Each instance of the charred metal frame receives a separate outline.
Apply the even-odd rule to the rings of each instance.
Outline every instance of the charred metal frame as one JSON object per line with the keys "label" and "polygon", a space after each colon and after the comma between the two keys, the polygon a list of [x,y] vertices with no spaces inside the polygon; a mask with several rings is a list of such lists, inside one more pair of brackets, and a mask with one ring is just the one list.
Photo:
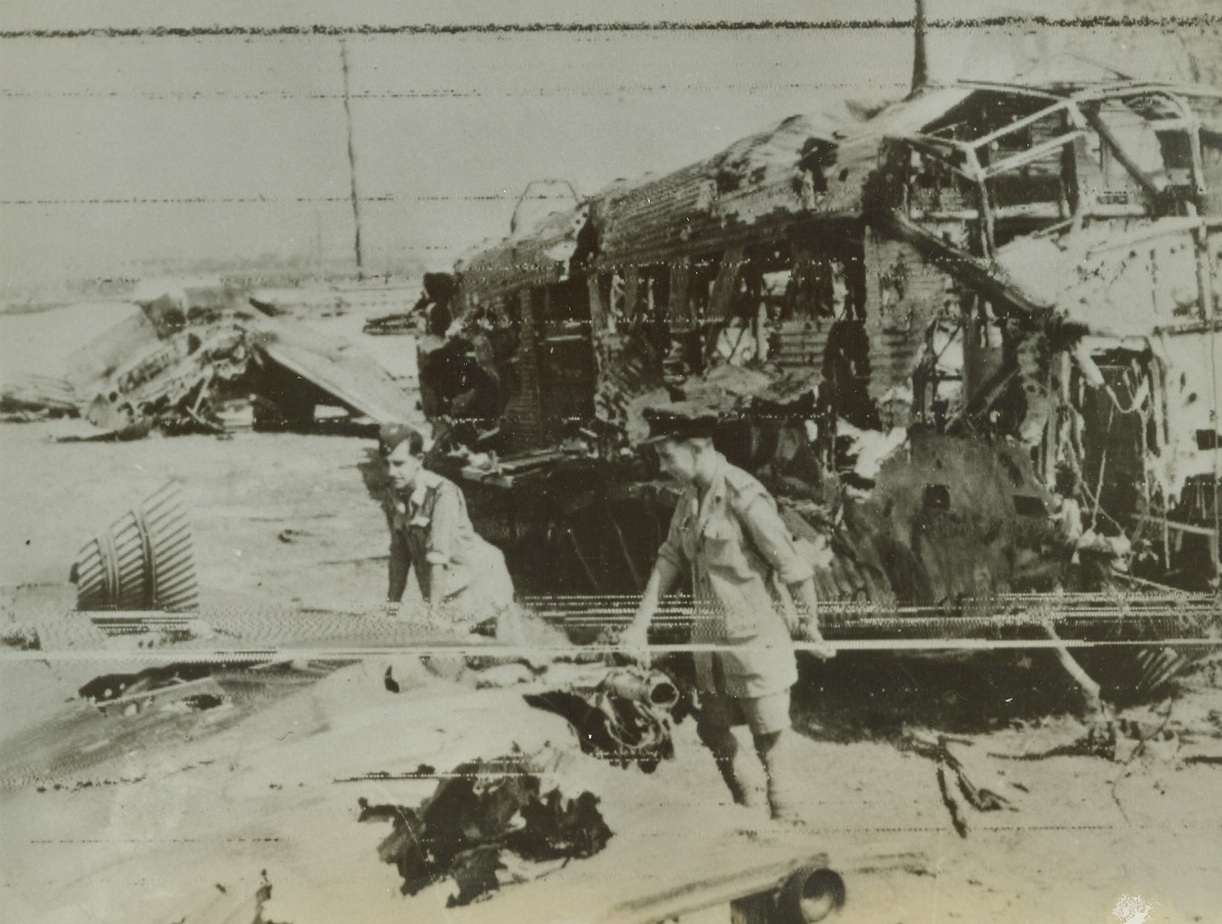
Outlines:
{"label": "charred metal frame", "polygon": [[[1168,576],[1177,546],[1201,545],[1217,580],[1217,489],[1212,512],[1190,511],[1156,483],[1156,467],[1183,442],[1168,406],[1169,367],[1158,338],[1183,351],[1186,336],[1218,337],[1214,276],[1222,150],[1222,92],[1123,82],[1071,90],[977,83],[936,90],[898,104],[856,137],[815,118],[793,120],[674,174],[616,186],[459,265],[460,287],[476,310],[520,298],[541,309],[512,359],[521,367],[542,363],[549,338],[582,339],[590,345],[592,402],[600,432],[598,453],[566,457],[556,443],[565,427],[594,426],[535,402],[538,424],[518,451],[549,445],[561,455],[548,465],[558,474],[579,463],[605,472],[552,523],[557,553],[571,558],[580,591],[612,593],[600,570],[618,553],[622,591],[639,590],[644,561],[606,502],[610,489],[661,509],[663,497],[640,466],[610,475],[609,460],[630,455],[634,407],[653,394],[700,400],[733,418],[740,461],[775,490],[797,534],[822,547],[816,581],[831,614],[866,605],[871,613],[997,612],[1008,593],[1058,585],[1071,558],[1098,560],[1074,588],[1090,593]],[[1114,330],[1085,307],[1063,306],[1004,269],[1018,245],[1042,244],[1058,254],[1071,253],[1128,287],[1126,272],[1172,273],[1163,253],[1191,254],[1196,275],[1191,312],[1149,280],[1156,320],[1132,331]],[[1121,411],[1141,404],[1141,423],[1131,420],[1134,509],[1113,509],[1098,485],[1117,476],[1117,451],[1099,451],[1104,430],[1087,437],[1083,400],[1117,402],[1102,366],[1113,353],[1136,371]],[[865,474],[854,466],[863,445],[882,439],[890,428],[908,428],[901,450]],[[1162,572],[1116,573],[1141,557],[1118,542],[1141,544],[1157,531]],[[1131,115],[1147,154],[1133,156],[1108,110]],[[601,545],[580,539],[571,516],[607,518]],[[1148,263],[1109,262],[1111,252],[1148,254]],[[563,290],[571,303],[558,320],[550,302]],[[497,473],[472,470],[470,480],[493,484]],[[1157,171],[1143,166],[1142,157],[1163,159]],[[784,455],[794,433],[803,451]]]}

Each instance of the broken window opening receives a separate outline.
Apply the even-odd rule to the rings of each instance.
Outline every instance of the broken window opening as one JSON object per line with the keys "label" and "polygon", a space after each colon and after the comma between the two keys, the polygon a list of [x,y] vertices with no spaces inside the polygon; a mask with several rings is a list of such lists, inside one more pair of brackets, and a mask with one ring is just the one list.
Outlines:
{"label": "broken window opening", "polygon": [[945,511],[950,509],[950,495],[948,486],[941,484],[928,484],[923,487],[922,498],[923,507],[927,510],[940,510]]}
{"label": "broken window opening", "polygon": [[917,221],[930,220],[976,220],[980,215],[974,185],[962,172],[937,155],[909,146],[909,153],[906,186],[907,217]]}
{"label": "broken window opening", "polygon": [[1195,183],[1192,144],[1188,130],[1156,130],[1156,136],[1160,145],[1168,186],[1172,191],[1188,197],[1195,191]]}
{"label": "broken window opening", "polygon": [[1012,498],[1016,515],[1027,517],[1045,518],[1049,514],[1044,502],[1039,496],[1022,494],[1013,494]]}
{"label": "broken window opening", "polygon": [[1204,451],[1222,448],[1222,433],[1214,430],[1202,429],[1198,429],[1195,433],[1195,440],[1198,449]]}
{"label": "broken window opening", "polygon": [[[692,264],[688,276],[689,312],[707,291],[709,308],[702,319],[702,365],[775,363],[782,368],[819,367],[833,322],[859,316],[864,280],[860,259],[854,260],[842,242],[833,247],[773,242],[746,249],[726,251],[720,263]],[[678,339],[676,326],[672,323],[672,340]],[[701,275],[710,283],[701,285]]]}
{"label": "broken window opening", "polygon": [[[944,432],[952,406],[961,403],[963,388],[964,351],[963,346],[964,318],[958,311],[939,317],[926,329],[924,355],[912,374],[912,400],[909,408],[912,419],[933,427],[939,433]],[[892,411],[893,425],[900,425]],[[902,425],[906,425],[911,421],[903,421]]]}

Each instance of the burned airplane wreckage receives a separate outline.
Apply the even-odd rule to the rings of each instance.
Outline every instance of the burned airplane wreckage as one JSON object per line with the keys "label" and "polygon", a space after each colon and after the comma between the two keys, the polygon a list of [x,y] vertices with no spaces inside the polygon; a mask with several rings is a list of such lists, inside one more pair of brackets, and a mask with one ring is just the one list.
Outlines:
{"label": "burned airplane wreckage", "polygon": [[[136,439],[155,428],[167,434],[194,432],[223,433],[232,422],[241,427],[242,407],[249,413],[247,423],[257,429],[309,429],[326,424],[355,424],[403,419],[411,414],[411,400],[388,373],[346,340],[317,331],[229,283],[211,283],[149,287],[151,295],[132,299],[141,309],[102,334],[69,357],[67,378],[58,386],[59,405],[48,401],[46,385],[23,401],[25,407],[76,412],[102,430],[98,438]],[[331,415],[324,418],[319,409],[331,409]]]}
{"label": "burned airplane wreckage", "polygon": [[[432,464],[464,482],[490,535],[549,548],[547,576],[519,573],[519,581],[578,600],[640,592],[676,496],[632,445],[642,436],[641,408],[670,398],[702,402],[720,415],[719,449],[770,487],[815,567],[826,633],[831,639],[1028,638],[1033,630],[1090,640],[1183,639],[1216,634],[1220,520],[1219,266],[1222,261],[1222,91],[1140,82],[1063,55],[1010,84],[973,83],[924,88],[881,110],[795,116],[683,170],[614,185],[458,262],[452,311],[462,327],[421,371],[439,437]],[[1127,683],[1157,686],[1184,660],[1169,649],[1125,648]]]}

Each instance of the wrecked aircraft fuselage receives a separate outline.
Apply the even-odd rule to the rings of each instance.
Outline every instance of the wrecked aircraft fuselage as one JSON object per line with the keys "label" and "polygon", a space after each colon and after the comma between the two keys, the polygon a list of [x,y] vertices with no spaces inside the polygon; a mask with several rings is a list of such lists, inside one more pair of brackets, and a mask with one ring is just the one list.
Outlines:
{"label": "wrecked aircraft fuselage", "polygon": [[[1022,595],[1092,595],[1102,607],[1118,593],[1182,591],[1216,595],[1219,569],[1219,262],[1222,257],[1222,91],[1139,83],[1075,62],[1062,81],[1046,63],[1039,84],[965,84],[925,90],[866,119],[834,114],[795,117],[680,171],[611,187],[459,262],[449,381],[438,372],[440,438],[433,463],[466,481],[491,533],[546,542],[552,552],[545,590],[600,595],[640,592],[674,497],[634,447],[644,433],[640,409],[668,397],[704,402],[724,420],[716,441],[732,461],[754,472],[774,493],[815,568],[825,620],[852,633],[855,613],[938,614],[937,634],[982,632],[993,615],[1030,610]],[[1170,616],[1143,638],[1195,635]]]}

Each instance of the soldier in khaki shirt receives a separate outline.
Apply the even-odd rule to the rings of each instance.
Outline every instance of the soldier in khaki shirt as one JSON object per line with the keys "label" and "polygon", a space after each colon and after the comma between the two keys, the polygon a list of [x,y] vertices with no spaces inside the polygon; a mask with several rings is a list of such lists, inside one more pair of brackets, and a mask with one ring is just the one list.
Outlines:
{"label": "soldier in khaki shirt", "polygon": [[[798,677],[790,629],[770,585],[773,574],[786,585],[802,616],[797,631],[810,642],[823,643],[816,619],[816,602],[811,565],[797,554],[791,534],[777,512],[775,501],[754,477],[729,463],[711,444],[716,418],[684,404],[645,411],[664,471],[685,486],[633,622],[620,638],[622,646],[642,661],[647,661],[647,630],[662,595],[671,589],[684,570],[690,570],[696,611],[692,642],[725,646],[717,650],[694,653],[701,710],[696,731],[712,753],[735,802],[746,804],[747,792],[735,767],[737,741],[730,727],[747,723],[767,776],[767,794],[773,818],[797,821],[790,775],[796,771],[782,758],[784,733],[790,727],[789,690]],[[824,643],[814,653],[827,658],[834,652]]]}
{"label": "soldier in khaki shirt", "polygon": [[414,568],[429,612],[423,622],[453,627],[467,626],[496,617],[498,640],[513,642],[517,628],[513,585],[501,551],[484,540],[474,531],[462,492],[455,484],[423,467],[423,441],[421,435],[405,425],[385,425],[380,435],[380,450],[385,458],[391,487],[384,501],[390,535],[388,605],[396,611],[404,593],[410,570]]}

